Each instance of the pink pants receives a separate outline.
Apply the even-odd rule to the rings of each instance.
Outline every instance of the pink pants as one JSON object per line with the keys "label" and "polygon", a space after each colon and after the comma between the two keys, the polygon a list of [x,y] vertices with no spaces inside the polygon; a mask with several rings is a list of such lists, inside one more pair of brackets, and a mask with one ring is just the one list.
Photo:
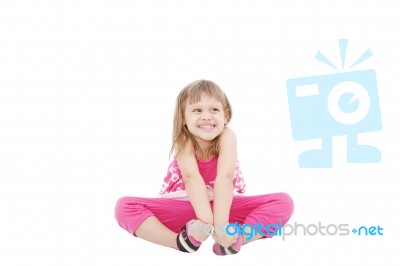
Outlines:
{"label": "pink pants", "polygon": [[[178,234],[182,228],[189,220],[197,218],[189,201],[176,200],[172,199],[156,198],[123,197],[117,201],[115,209],[115,217],[121,227],[128,231],[129,233],[134,235],[135,231],[142,222],[147,218],[151,216],[155,216],[167,227]],[[285,193],[270,194],[251,196],[234,196],[230,212],[229,223],[247,224],[254,225],[260,222],[264,226],[271,224],[282,225],[286,224],[293,212],[293,202],[290,196]],[[264,237],[271,237],[268,233]],[[213,206],[212,200],[209,205]]]}

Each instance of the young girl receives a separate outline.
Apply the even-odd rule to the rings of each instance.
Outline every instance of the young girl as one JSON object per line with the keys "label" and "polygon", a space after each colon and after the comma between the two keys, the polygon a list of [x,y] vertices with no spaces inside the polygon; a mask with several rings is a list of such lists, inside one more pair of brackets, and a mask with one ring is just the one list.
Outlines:
{"label": "young girl", "polygon": [[215,241],[213,252],[218,255],[235,254],[240,251],[241,246],[258,239],[273,236],[277,229],[288,221],[293,211],[293,202],[289,195],[281,193],[253,196],[243,196],[245,186],[240,168],[237,160],[236,139],[234,132],[227,127],[232,117],[232,108],[224,92],[213,81],[199,80],[191,83],[184,88],[177,98],[173,128],[173,139],[171,151],[174,155],[174,159],[170,165],[158,198],[124,197],[118,200],[115,209],[115,217],[119,225],[133,235],[154,243],[186,252],[195,252],[211,234]]}

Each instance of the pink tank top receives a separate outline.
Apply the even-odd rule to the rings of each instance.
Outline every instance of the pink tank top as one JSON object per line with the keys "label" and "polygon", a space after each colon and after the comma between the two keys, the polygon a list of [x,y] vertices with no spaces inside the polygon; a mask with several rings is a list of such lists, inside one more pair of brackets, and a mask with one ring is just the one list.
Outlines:
{"label": "pink tank top", "polygon": [[[167,175],[164,179],[162,187],[159,193],[159,196],[164,195],[168,193],[185,190],[185,187],[181,173],[176,160],[173,160],[169,166],[168,169]],[[207,189],[213,190],[214,184],[217,173],[217,165],[218,161],[216,156],[213,156],[210,160],[206,161],[197,160],[199,171],[205,182]],[[234,192],[241,193],[245,193],[245,185],[238,161],[234,171],[233,180],[233,184]]]}

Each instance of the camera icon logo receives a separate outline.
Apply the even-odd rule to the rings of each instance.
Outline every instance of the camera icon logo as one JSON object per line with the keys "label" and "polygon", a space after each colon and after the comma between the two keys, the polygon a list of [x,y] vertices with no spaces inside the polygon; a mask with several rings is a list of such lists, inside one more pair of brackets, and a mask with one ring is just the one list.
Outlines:
{"label": "camera icon logo", "polygon": [[[332,140],[333,136],[347,135],[347,163],[379,163],[381,159],[381,153],[376,147],[365,145],[358,145],[357,140],[357,134],[361,133],[379,131],[382,126],[375,69],[364,70],[290,79],[286,82],[293,140],[307,140],[321,138],[322,146],[320,150],[311,150],[303,152],[298,158],[299,168],[325,168],[332,167]],[[339,40],[339,44],[342,58],[342,67],[344,64],[347,45],[347,40]],[[371,56],[372,52],[368,49],[350,68],[360,63]],[[324,63],[337,69],[322,53],[318,52],[316,58]]]}

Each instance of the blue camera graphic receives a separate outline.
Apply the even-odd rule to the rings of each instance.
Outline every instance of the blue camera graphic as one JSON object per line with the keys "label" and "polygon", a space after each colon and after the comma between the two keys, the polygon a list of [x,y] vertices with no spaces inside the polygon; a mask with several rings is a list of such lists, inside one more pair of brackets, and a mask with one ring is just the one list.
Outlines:
{"label": "blue camera graphic", "polygon": [[[322,146],[320,150],[311,150],[303,152],[299,157],[299,166],[306,168],[315,168],[332,167],[332,136],[347,135],[347,163],[379,163],[381,159],[380,151],[373,146],[357,144],[357,134],[381,130],[382,126],[375,69],[365,70],[346,72],[316,76],[297,78],[287,80],[287,91],[293,140],[307,140],[321,138]],[[327,63],[327,59],[319,52],[316,58]],[[342,52],[348,40],[340,40]],[[369,50],[359,62],[372,55]]]}

